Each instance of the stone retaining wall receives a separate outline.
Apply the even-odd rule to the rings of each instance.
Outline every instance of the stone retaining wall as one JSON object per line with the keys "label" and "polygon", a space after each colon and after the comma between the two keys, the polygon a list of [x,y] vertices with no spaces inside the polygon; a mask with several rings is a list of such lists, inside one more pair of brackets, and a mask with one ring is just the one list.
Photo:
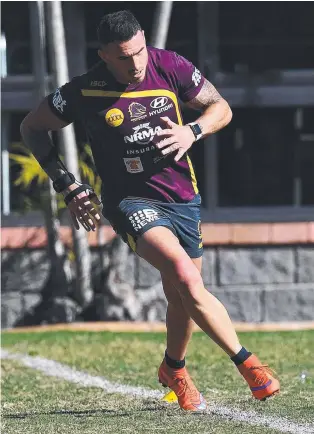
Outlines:
{"label": "stone retaining wall", "polygon": [[[94,302],[83,311],[70,294],[53,296],[55,289],[47,287],[50,268],[49,259],[44,249],[3,249],[2,254],[2,327],[7,328],[22,325],[90,320],[100,320],[104,321],[117,320],[160,321],[165,319],[166,303],[159,276],[159,272],[136,256],[122,242],[118,247],[118,262],[113,263],[111,253],[112,241],[101,252],[95,248],[92,249],[93,260]],[[254,322],[314,320],[314,245],[292,245],[290,246],[205,247],[203,266],[203,278],[206,286],[224,303],[234,321]]]}

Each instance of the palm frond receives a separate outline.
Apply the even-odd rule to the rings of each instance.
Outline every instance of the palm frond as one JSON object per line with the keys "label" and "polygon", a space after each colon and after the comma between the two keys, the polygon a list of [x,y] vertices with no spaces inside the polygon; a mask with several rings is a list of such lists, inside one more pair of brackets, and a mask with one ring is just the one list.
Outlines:
{"label": "palm frond", "polygon": [[57,194],[57,204],[58,210],[61,210],[66,208],[67,207],[65,203],[64,198],[62,194]]}
{"label": "palm frond", "polygon": [[95,181],[94,188],[96,194],[99,198],[101,195],[101,180],[99,176],[97,176]]}
{"label": "palm frond", "polygon": [[73,249],[69,249],[67,253],[67,257],[70,262],[74,262],[76,258],[75,253]]}
{"label": "palm frond", "polygon": [[20,166],[21,170],[19,177],[13,182],[16,186],[20,185],[25,188],[29,187],[32,182],[37,179],[38,184],[41,185],[47,182],[48,176],[41,167],[38,162],[32,154],[26,156],[15,154],[10,153],[9,156],[13,163],[13,164],[17,164]]}
{"label": "palm frond", "polygon": [[[95,192],[98,196],[101,194],[101,180],[99,176],[98,176],[96,172],[95,165],[91,148],[89,144],[85,144],[83,148],[83,153],[81,154],[80,165],[81,172],[82,174],[85,178],[88,183],[94,188]],[[86,162],[86,158],[87,156],[89,161]]]}
{"label": "palm frond", "polygon": [[95,175],[93,169],[84,161],[80,160],[79,163],[80,172],[81,172],[83,178],[92,186],[94,186],[95,182]]}
{"label": "palm frond", "polygon": [[[26,189],[35,181],[40,186],[48,182],[48,176],[39,164],[29,149],[20,142],[14,142],[10,144],[11,149],[13,148],[17,153],[11,153],[9,154],[12,164],[20,166],[20,174],[14,182],[15,185]],[[85,144],[79,159],[79,166],[81,175],[84,180],[94,188],[96,194],[99,196],[101,191],[101,181],[99,177],[95,172],[92,152],[89,145]],[[62,195],[57,195],[58,210],[66,207]]]}
{"label": "palm frond", "polygon": [[20,151],[27,155],[31,154],[31,153],[30,149],[25,146],[22,142],[11,142],[9,147],[17,151]]}
{"label": "palm frond", "polygon": [[93,159],[93,156],[91,148],[89,144],[85,144],[83,148],[85,153],[86,153],[86,155],[92,159]]}

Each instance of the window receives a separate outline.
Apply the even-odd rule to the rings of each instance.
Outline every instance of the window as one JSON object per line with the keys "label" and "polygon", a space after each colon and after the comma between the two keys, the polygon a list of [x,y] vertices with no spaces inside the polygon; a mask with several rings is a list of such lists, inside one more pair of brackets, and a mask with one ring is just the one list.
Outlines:
{"label": "window", "polygon": [[256,109],[248,108],[234,109],[234,116],[231,124],[217,135],[218,143],[218,183],[219,187],[218,198],[219,206],[236,206],[271,206],[314,205],[314,180],[313,176],[314,158],[314,129],[312,120],[314,119],[314,109],[274,108]]}
{"label": "window", "polygon": [[7,70],[8,74],[16,75],[17,74],[32,74],[32,68],[31,41],[30,29],[29,2],[2,2],[2,31],[5,35],[7,48]]}
{"label": "window", "polygon": [[314,7],[313,2],[219,2],[219,9],[220,69],[225,72],[261,72],[272,69],[305,69],[314,67],[314,27],[313,23]]}

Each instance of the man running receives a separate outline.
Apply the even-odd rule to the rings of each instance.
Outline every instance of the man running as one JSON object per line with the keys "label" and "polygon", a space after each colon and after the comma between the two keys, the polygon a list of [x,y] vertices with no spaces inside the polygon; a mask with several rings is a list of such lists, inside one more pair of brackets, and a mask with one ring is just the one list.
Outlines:
{"label": "man running", "polygon": [[[129,11],[120,11],[103,17],[98,28],[100,62],[85,74],[75,78],[50,95],[23,120],[21,127],[22,137],[53,182],[56,191],[63,193],[76,228],[81,224],[87,231],[95,230],[95,222],[101,218],[90,200],[90,191],[80,184],[63,166],[49,138],[48,131],[61,129],[73,121],[83,122],[90,140],[95,163],[102,182],[103,213],[115,230],[134,251],[160,271],[165,294],[168,300],[167,317],[167,345],[164,359],[158,371],[159,381],[176,393],[180,407],[185,410],[200,411],[206,409],[206,402],[192,381],[185,367],[185,357],[192,330],[193,321],[227,353],[247,382],[255,398],[263,400],[279,392],[279,381],[272,376],[270,370],[240,344],[226,309],[204,286],[201,276],[202,256],[203,252],[200,225],[200,198],[192,164],[187,152],[196,141],[218,131],[230,122],[232,115],[229,105],[216,90],[189,61],[173,52],[146,46],[144,33],[135,17]],[[179,98],[191,108],[201,111],[201,115],[191,125],[183,125]]]}

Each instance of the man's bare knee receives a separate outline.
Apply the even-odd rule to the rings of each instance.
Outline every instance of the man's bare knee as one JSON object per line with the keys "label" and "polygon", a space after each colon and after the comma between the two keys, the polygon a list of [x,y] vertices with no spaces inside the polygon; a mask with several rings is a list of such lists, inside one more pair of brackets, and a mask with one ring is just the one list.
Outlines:
{"label": "man's bare knee", "polygon": [[200,287],[204,288],[199,268],[189,257],[180,245],[178,240],[168,228],[158,226],[147,231],[137,242],[137,253],[157,268],[165,279],[170,281],[178,291],[181,298],[186,297],[197,299]]}
{"label": "man's bare knee", "polygon": [[193,263],[187,263],[184,261],[178,261],[174,267],[174,284],[182,298],[191,298],[197,300],[200,288],[203,287],[203,281],[200,273]]}

